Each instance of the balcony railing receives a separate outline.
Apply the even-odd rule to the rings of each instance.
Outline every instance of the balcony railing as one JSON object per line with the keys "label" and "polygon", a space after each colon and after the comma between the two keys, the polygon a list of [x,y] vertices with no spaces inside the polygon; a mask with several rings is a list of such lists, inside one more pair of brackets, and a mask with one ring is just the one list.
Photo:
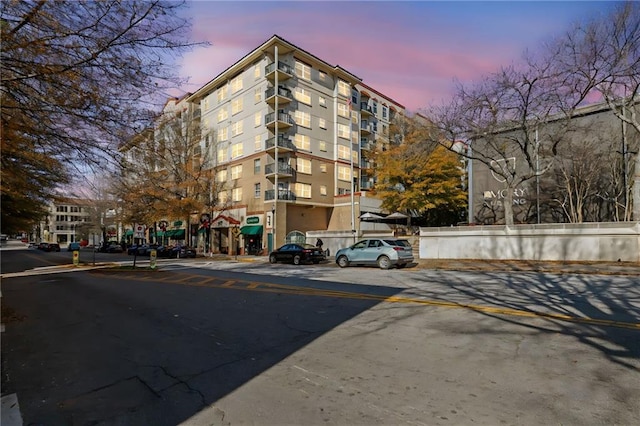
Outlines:
{"label": "balcony railing", "polygon": [[[282,200],[295,201],[297,197],[296,196],[293,192],[288,190],[280,189],[279,192],[278,196],[278,200]],[[265,193],[265,201],[274,200],[275,196],[275,191],[276,190],[272,189],[270,190],[266,190]]]}
{"label": "balcony railing", "polygon": [[277,67],[275,62],[265,66],[265,74],[267,78],[273,78],[277,70],[280,79],[285,78],[289,78],[293,76],[294,72],[293,68],[287,64],[282,62],[278,62]]}
{"label": "balcony railing", "polygon": [[[294,176],[293,175],[295,171],[293,167],[287,164],[278,164],[277,171],[278,175]],[[274,175],[276,168],[276,163],[265,164],[265,175]]]}
{"label": "balcony railing", "polygon": [[275,100],[276,95],[280,103],[290,102],[293,98],[291,90],[281,86],[278,86],[277,92],[275,87],[268,88],[265,92],[265,99],[267,103],[273,104]]}
{"label": "balcony railing", "polygon": [[371,106],[369,106],[367,102],[361,102],[360,107],[360,109],[361,113],[366,114],[373,114],[373,110],[372,110]]}
{"label": "balcony railing", "polygon": [[265,115],[265,123],[269,126],[274,124],[276,120],[276,115],[278,123],[282,124],[288,127],[292,126],[296,123],[289,114],[285,112],[281,112],[277,113],[273,112]]}
{"label": "balcony railing", "polygon": [[295,150],[295,145],[291,141],[289,137],[281,134],[277,137],[277,141],[275,137],[268,138],[265,142],[265,150],[273,149],[276,147],[285,149],[290,150]]}

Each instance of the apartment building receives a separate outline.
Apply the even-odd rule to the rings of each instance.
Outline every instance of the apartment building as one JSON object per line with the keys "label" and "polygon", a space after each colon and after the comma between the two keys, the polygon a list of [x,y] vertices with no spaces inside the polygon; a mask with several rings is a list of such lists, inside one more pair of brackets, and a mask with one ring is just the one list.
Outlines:
{"label": "apartment building", "polygon": [[373,164],[368,154],[376,145],[388,143],[390,125],[397,114],[404,114],[404,106],[363,83],[361,79],[340,66],[330,64],[278,36],[274,35],[190,96],[185,101],[199,105],[199,116],[204,150],[209,150],[218,183],[225,189],[218,193],[218,205],[226,208],[211,212],[210,223],[214,250],[224,250],[235,233],[240,232],[242,248],[272,248],[288,241],[304,240],[305,232],[313,230],[358,230],[359,199],[374,183],[372,170]]}
{"label": "apartment building", "polygon": [[[278,36],[274,35],[210,81],[194,93],[168,101],[151,140],[148,134],[124,145],[120,150],[130,162],[153,168],[165,167],[161,161],[145,158],[148,154],[169,158],[171,138],[198,139],[190,155],[212,173],[206,211],[194,212],[181,222],[187,243],[198,246],[206,252],[258,252],[272,249],[288,241],[305,241],[305,232],[317,230],[360,230],[360,206],[364,197],[366,206],[378,203],[366,192],[375,185],[372,151],[389,143],[392,123],[397,115],[404,115],[404,106],[366,84],[357,76],[338,65],[332,65]],[[174,218],[158,218],[158,222],[178,224]]]}

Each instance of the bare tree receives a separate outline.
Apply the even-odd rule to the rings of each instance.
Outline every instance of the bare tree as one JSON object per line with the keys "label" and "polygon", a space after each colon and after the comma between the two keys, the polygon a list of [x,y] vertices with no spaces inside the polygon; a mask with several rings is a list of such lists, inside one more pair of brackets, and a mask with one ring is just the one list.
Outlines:
{"label": "bare tree", "polygon": [[[614,113],[635,135],[628,135],[631,141],[640,134],[640,117],[637,112],[640,101],[640,4],[636,2],[626,2],[619,6],[608,16],[602,16],[585,23],[575,25],[564,34],[546,45],[550,57],[554,58],[554,68],[557,74],[564,76],[563,84],[558,87],[563,90],[566,96],[573,96],[577,93],[598,96],[606,102]],[[623,141],[621,154],[632,180],[625,190],[626,206],[633,199],[633,218],[640,219],[640,149]],[[631,214],[626,214],[627,219],[631,219]]]}
{"label": "bare tree", "polygon": [[[179,87],[183,82],[177,75],[172,59],[194,45],[188,41],[189,23],[180,16],[182,2],[105,0],[78,2],[74,1],[16,0],[0,2],[2,48],[0,66],[0,95],[2,134],[2,225],[9,225],[19,209],[16,205],[21,202],[46,198],[54,193],[58,184],[67,182],[74,173],[74,164],[83,164],[101,169],[106,167],[117,144],[144,128],[150,116],[147,111],[157,108],[158,95],[170,88]],[[28,178],[20,180],[15,178],[22,175]],[[23,194],[20,199],[10,194]]]}

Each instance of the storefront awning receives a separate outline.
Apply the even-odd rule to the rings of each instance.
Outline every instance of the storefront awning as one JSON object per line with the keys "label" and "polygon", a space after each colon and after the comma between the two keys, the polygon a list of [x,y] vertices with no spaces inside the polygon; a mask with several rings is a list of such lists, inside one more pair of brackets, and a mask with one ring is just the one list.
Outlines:
{"label": "storefront awning", "polygon": [[125,237],[128,236],[133,236],[133,230],[126,230],[124,235]]}
{"label": "storefront awning", "polygon": [[240,230],[241,234],[246,235],[261,235],[263,232],[263,226],[261,225],[248,225],[240,228]]}
{"label": "storefront awning", "polygon": [[172,239],[184,239],[185,237],[185,230],[183,229],[178,229],[176,230],[168,230],[165,232],[165,236]]}

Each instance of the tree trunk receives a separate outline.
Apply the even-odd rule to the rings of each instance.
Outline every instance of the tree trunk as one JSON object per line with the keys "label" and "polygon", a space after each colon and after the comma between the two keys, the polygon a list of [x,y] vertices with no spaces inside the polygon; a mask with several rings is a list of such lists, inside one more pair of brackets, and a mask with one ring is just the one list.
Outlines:
{"label": "tree trunk", "polygon": [[513,199],[514,189],[509,186],[506,189],[503,203],[504,213],[505,225],[510,226],[514,225],[513,208]]}

